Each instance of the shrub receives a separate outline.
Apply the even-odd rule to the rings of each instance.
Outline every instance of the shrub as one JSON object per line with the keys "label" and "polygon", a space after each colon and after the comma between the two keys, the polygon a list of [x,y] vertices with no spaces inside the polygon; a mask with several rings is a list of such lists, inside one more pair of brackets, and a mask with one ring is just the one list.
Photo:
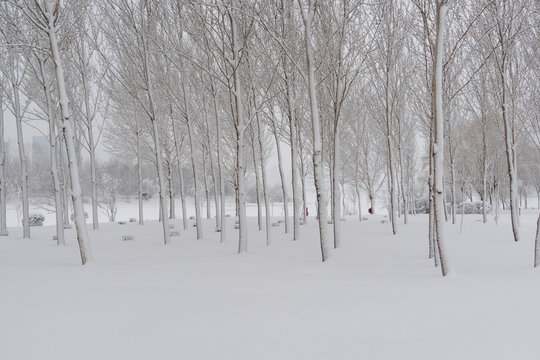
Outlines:
{"label": "shrub", "polygon": [[40,214],[30,214],[29,217],[29,225],[32,226],[42,226],[44,222],[45,218],[44,215]]}

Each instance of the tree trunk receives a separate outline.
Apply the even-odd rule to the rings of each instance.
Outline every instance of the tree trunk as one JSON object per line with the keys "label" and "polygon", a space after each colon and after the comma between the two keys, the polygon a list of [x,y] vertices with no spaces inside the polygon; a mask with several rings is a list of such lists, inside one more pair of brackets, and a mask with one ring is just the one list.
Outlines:
{"label": "tree trunk", "polygon": [[[152,126],[152,130],[154,142],[154,148],[159,184],[159,192],[162,221],[164,244],[166,245],[170,243],[169,224],[167,213],[167,200],[165,196],[166,187],[163,169],[162,158],[162,153],[160,137],[160,129],[154,108],[154,96],[150,68],[150,51],[149,47],[150,43],[147,35],[143,29],[142,35],[143,37],[143,62],[145,83],[147,92],[150,118]],[[147,13],[151,12],[150,11],[149,7],[147,7]]]}
{"label": "tree trunk", "polygon": [[259,231],[262,231],[262,206],[260,186],[259,172],[257,163],[257,159],[255,145],[255,131],[253,128],[252,135],[251,144],[254,170],[255,178],[256,191],[257,207],[257,213],[258,227]]}
{"label": "tree trunk", "polygon": [[13,95],[13,108],[16,124],[17,139],[19,154],[19,158],[21,173],[21,182],[20,187],[21,191],[22,213],[23,238],[30,238],[29,213],[28,186],[28,170],[27,159],[24,144],[22,125],[22,119],[19,89],[19,80],[16,79],[13,67],[13,61],[10,54],[10,65],[9,67],[12,87]]}
{"label": "tree trunk", "polygon": [[174,200],[173,179],[173,169],[171,164],[168,160],[167,163],[167,178],[168,182],[169,198],[169,219],[174,219],[175,217],[175,205]]}
{"label": "tree trunk", "polygon": [[272,126],[275,140],[276,144],[276,149],[278,160],[278,166],[280,177],[282,189],[283,199],[284,219],[285,223],[285,233],[289,233],[289,222],[288,199],[288,194],[287,190],[285,177],[283,169],[281,152],[280,147],[280,142],[279,138],[278,131],[275,125],[275,118],[273,118],[271,122],[272,122]]}
{"label": "tree trunk", "polygon": [[138,118],[137,120],[137,131],[136,135],[137,157],[138,182],[138,196],[139,218],[139,225],[144,225],[143,202],[143,189],[142,166],[141,146],[140,139],[140,132]]}
{"label": "tree trunk", "polygon": [[210,81],[213,104],[214,113],[216,124],[217,157],[217,161],[219,181],[220,205],[220,243],[224,243],[226,239],[225,229],[226,225],[225,220],[225,196],[224,173],[222,167],[223,166],[222,151],[221,126],[218,109],[217,102],[217,97],[216,90],[214,84],[213,78],[211,76]]}
{"label": "tree trunk", "polygon": [[[208,152],[210,160],[211,173],[213,186],[213,195],[214,199],[215,211],[216,231],[221,228],[221,224],[220,209],[218,197],[218,185],[216,179],[216,172],[214,162],[213,154],[210,128],[207,114],[205,114],[206,126],[208,133]],[[205,112],[207,112],[206,101],[204,106]],[[216,122],[218,121],[216,117]]]}
{"label": "tree trunk", "polygon": [[386,139],[388,167],[388,183],[390,199],[389,205],[389,214],[392,227],[392,231],[395,236],[397,233],[396,204],[396,195],[395,176],[393,160],[392,133],[392,120],[390,110],[391,103],[389,97],[389,70],[387,70],[386,75],[385,98]]}
{"label": "tree trunk", "polygon": [[[82,83],[84,95],[85,114],[88,137],[88,148],[90,160],[91,190],[92,212],[92,219],[93,229],[95,230],[99,229],[98,201],[97,186],[96,164],[95,147],[93,129],[93,115],[90,109],[89,90],[88,90],[86,81],[83,70],[83,78]],[[84,45],[82,48],[84,59]]]}
{"label": "tree trunk", "polygon": [[435,201],[434,212],[436,239],[437,248],[443,277],[449,274],[450,268],[447,257],[444,214],[444,161],[444,124],[443,101],[443,91],[442,87],[443,75],[443,65],[446,23],[446,18],[448,7],[446,0],[437,0],[436,11],[436,37],[435,60],[433,70],[434,102],[433,100],[434,112],[434,145],[432,150],[434,155],[434,185]]}
{"label": "tree trunk", "polygon": [[203,151],[203,172],[204,188],[206,200],[206,218],[209,219],[212,217],[211,214],[211,209],[210,196],[207,178],[206,164],[207,162]]}
{"label": "tree trunk", "polygon": [[179,177],[180,187],[180,194],[182,211],[183,227],[184,230],[187,230],[188,225],[186,209],[185,191],[184,186],[184,182],[182,166],[180,154],[180,146],[178,143],[178,139],[173,119],[171,119],[172,124],[172,128],[176,154]]}
{"label": "tree trunk", "polygon": [[398,148],[398,153],[400,165],[400,174],[401,182],[400,180],[402,198],[403,202],[403,206],[404,224],[407,224],[408,220],[408,214],[409,210],[408,207],[407,190],[409,190],[405,188],[404,172],[403,169],[404,168],[402,151],[401,144],[401,133],[400,136],[400,145]]}
{"label": "tree trunk", "polygon": [[340,155],[339,123],[334,125],[334,138],[333,147],[334,153],[333,160],[332,183],[333,207],[333,220],[334,242],[334,248],[338,248],[341,244],[341,195],[339,190],[340,164],[339,164],[341,156]]}
{"label": "tree trunk", "polygon": [[[508,115],[507,110],[506,87],[507,80],[506,76],[506,57],[503,55],[502,63],[500,72],[502,97],[501,106],[504,129],[504,133],[506,150],[506,154],[509,182],[510,208],[512,228],[515,242],[519,241],[519,218],[518,220],[519,212],[517,198],[518,193],[517,188],[517,179],[515,159],[515,152],[513,134],[511,120]],[[503,53],[506,51],[503,47]]]}
{"label": "tree trunk", "polygon": [[44,63],[43,59],[39,58],[39,66],[41,79],[43,83],[43,88],[47,105],[47,112],[49,131],[50,153],[50,160],[51,174],[53,186],[55,205],[56,231],[58,245],[65,245],[63,207],[60,181],[58,175],[57,152],[56,147],[58,142],[58,138],[56,132],[56,121],[54,117],[53,105],[49,85],[45,76]]}
{"label": "tree trunk", "polygon": [[197,240],[201,239],[203,235],[202,231],[201,212],[199,196],[200,195],[199,190],[199,180],[195,155],[194,139],[192,122],[186,90],[185,81],[185,74],[182,74],[182,84],[183,98],[185,109],[186,124],[187,126],[190,149],[192,167],[194,184],[195,188],[194,194],[195,208],[195,214],[197,231]]}
{"label": "tree trunk", "polygon": [[92,259],[89,237],[86,222],[79,176],[79,170],[77,162],[76,148],[74,142],[74,137],[69,106],[69,99],[67,93],[64,75],[63,65],[58,45],[56,30],[56,23],[55,6],[54,2],[47,2],[48,32],[51,50],[54,62],[62,117],[62,122],[64,130],[64,137],[66,145],[71,182],[71,193],[74,213],[74,217],[81,259],[83,265]]}
{"label": "tree trunk", "polygon": [[358,211],[359,221],[362,221],[362,212],[361,199],[361,195],[360,190],[357,179],[355,179],[355,188],[357,196],[358,206]]}
{"label": "tree trunk", "polygon": [[[238,39],[235,17],[231,12],[229,12],[232,40],[233,66],[234,96],[234,102],[236,113],[236,175],[238,196],[237,197],[238,204],[239,228],[239,234],[238,253],[242,253],[247,252],[247,226],[246,211],[245,188],[245,141],[244,136],[246,128],[243,111],[242,98],[242,87],[238,68],[240,59]],[[233,0],[233,8],[236,2]]]}
{"label": "tree trunk", "polygon": [[258,114],[256,114],[256,120],[259,148],[260,162],[262,181],[263,194],[265,206],[266,233],[266,243],[268,247],[271,243],[271,222],[270,205],[268,197],[268,192],[266,176],[266,171],[263,147],[261,125],[260,120]]}
{"label": "tree trunk", "polygon": [[295,99],[287,72],[284,72],[285,78],[286,97],[289,119],[289,130],[291,149],[291,170],[293,207],[293,240],[299,239],[300,235],[299,193],[298,184],[298,153],[297,130],[295,108]]}
{"label": "tree trunk", "polygon": [[540,266],[540,214],[539,214],[537,222],[537,228],[535,240],[535,257],[534,266],[535,268]]}
{"label": "tree trunk", "polygon": [[312,23],[315,12],[315,5],[312,0],[308,0],[308,9],[302,9],[302,15],[304,26],[304,44],[306,53],[306,57],[308,85],[308,92],[310,107],[310,112],[312,125],[314,181],[315,185],[317,201],[317,214],[319,222],[319,230],[322,260],[323,262],[329,259],[332,247],[332,245],[327,233],[327,207],[326,192],[324,184],[324,180],[322,158],[322,148],[321,129],[316,88],[315,69],[316,65],[313,53],[312,42]]}
{"label": "tree trunk", "polygon": [[7,189],[5,177],[5,152],[4,129],[4,123],[3,108],[2,97],[0,94],[0,234],[7,234],[7,200],[6,191]]}

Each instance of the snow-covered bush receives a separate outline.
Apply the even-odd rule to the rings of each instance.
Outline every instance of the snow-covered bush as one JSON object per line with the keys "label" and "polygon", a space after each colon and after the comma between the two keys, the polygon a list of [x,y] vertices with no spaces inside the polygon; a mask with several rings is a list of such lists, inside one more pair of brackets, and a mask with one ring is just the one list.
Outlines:
{"label": "snow-covered bush", "polygon": [[418,214],[427,214],[429,211],[429,201],[426,199],[416,199],[415,202],[415,213]]}
{"label": "snow-covered bush", "polygon": [[[482,204],[481,200],[476,202],[467,202],[463,204],[464,214],[482,214]],[[460,203],[457,207],[456,212],[460,214],[461,214],[462,210],[462,206]],[[487,203],[486,204],[486,211],[489,213],[491,210],[491,205]]]}
{"label": "snow-covered bush", "polygon": [[29,217],[29,225],[32,226],[42,226],[44,222],[45,218],[44,215],[35,213],[36,214],[30,214]]}

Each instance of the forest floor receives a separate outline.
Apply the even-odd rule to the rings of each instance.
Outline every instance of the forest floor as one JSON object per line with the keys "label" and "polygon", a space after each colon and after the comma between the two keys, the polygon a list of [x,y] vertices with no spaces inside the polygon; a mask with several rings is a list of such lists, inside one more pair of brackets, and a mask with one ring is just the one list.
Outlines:
{"label": "forest floor", "polygon": [[[0,238],[0,360],[181,359],[259,360],[264,359],[409,359],[413,360],[466,359],[505,359],[536,360],[540,358],[538,327],[540,320],[540,272],[532,269],[536,213],[521,216],[521,242],[513,242],[508,214],[503,215],[497,227],[490,216],[488,225],[480,223],[478,214],[465,216],[463,231],[459,233],[459,225],[447,225],[449,258],[456,275],[444,279],[427,256],[426,215],[411,216],[409,225],[399,225],[399,234],[392,237],[389,224],[380,223],[382,216],[374,215],[361,223],[352,217],[343,222],[343,245],[328,263],[321,264],[316,222],[312,218],[302,228],[302,238],[294,243],[284,232],[283,225],[272,228],[273,242],[270,247],[265,247],[265,232],[256,230],[256,218],[249,218],[249,253],[237,256],[237,231],[232,229],[233,218],[228,218],[227,242],[221,245],[212,220],[204,220],[204,239],[196,241],[193,223],[167,246],[163,246],[159,222],[149,222],[142,228],[135,223],[123,225],[104,223],[99,231],[90,231],[95,262],[82,268],[72,230],[68,232],[69,244],[59,248],[52,239],[55,227],[32,228],[32,240],[21,240],[21,228],[10,228],[10,236]],[[135,235],[135,240],[122,242],[121,235]],[[177,230],[181,225],[181,220],[174,220]]]}

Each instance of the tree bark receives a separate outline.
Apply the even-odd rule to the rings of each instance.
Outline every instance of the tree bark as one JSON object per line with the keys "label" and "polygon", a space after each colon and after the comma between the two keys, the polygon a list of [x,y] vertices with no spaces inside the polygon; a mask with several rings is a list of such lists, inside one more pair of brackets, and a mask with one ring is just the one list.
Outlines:
{"label": "tree bark", "polygon": [[[247,252],[247,227],[246,210],[245,187],[245,141],[244,137],[246,126],[243,112],[242,97],[242,87],[238,70],[240,59],[237,29],[235,16],[229,11],[231,30],[233,60],[234,101],[236,116],[236,175],[238,196],[237,194],[239,223],[239,234],[238,253],[242,253]],[[233,7],[235,7],[236,2],[233,0]]]}
{"label": "tree bark", "polygon": [[324,180],[322,158],[322,148],[321,129],[316,88],[315,68],[316,66],[313,52],[312,41],[312,25],[315,12],[315,4],[313,0],[307,0],[307,9],[304,9],[301,1],[299,0],[299,4],[302,12],[302,17],[304,25],[304,45],[306,54],[308,93],[312,126],[313,146],[313,156],[314,178],[317,201],[317,212],[319,223],[319,230],[322,261],[327,261],[331,255],[332,244],[327,233],[327,207],[326,192],[324,184]]}
{"label": "tree bark", "polygon": [[24,146],[24,142],[22,126],[22,119],[19,90],[20,82],[16,77],[14,67],[12,54],[10,52],[9,57],[9,67],[13,96],[13,108],[16,124],[17,139],[19,154],[19,160],[21,172],[21,183],[20,187],[21,191],[22,213],[23,238],[30,238],[29,213],[28,186],[28,167],[26,154]]}
{"label": "tree bark", "polygon": [[434,145],[432,150],[434,158],[434,191],[435,199],[434,214],[437,250],[438,250],[441,267],[442,275],[447,276],[451,270],[447,257],[444,212],[444,149],[444,124],[443,101],[443,90],[442,86],[443,76],[443,64],[446,26],[446,18],[448,7],[447,0],[437,0],[436,11],[436,35],[435,56],[433,70],[434,102],[433,100],[434,112]]}
{"label": "tree bark", "polygon": [[201,239],[203,235],[202,229],[201,212],[199,196],[200,195],[199,190],[200,186],[195,155],[193,128],[192,120],[190,112],[188,97],[186,90],[185,81],[185,74],[182,74],[182,86],[183,98],[185,109],[186,124],[187,126],[189,143],[190,147],[191,160],[195,190],[194,192],[195,210],[197,240]]}
{"label": "tree bark", "polygon": [[63,207],[60,181],[58,175],[57,153],[56,148],[58,142],[58,138],[56,132],[56,121],[54,117],[53,105],[49,85],[46,78],[43,59],[39,58],[39,66],[41,78],[47,106],[47,112],[49,132],[50,152],[50,163],[55,205],[56,232],[58,245],[65,245]]}
{"label": "tree bark", "polygon": [[1,94],[0,97],[0,234],[7,234],[7,198],[6,193],[7,189],[5,175],[5,152],[4,129],[4,120],[3,99]]}
{"label": "tree bark", "polygon": [[74,139],[69,103],[64,76],[63,64],[58,44],[56,24],[56,15],[55,10],[57,1],[45,3],[47,7],[48,33],[51,50],[54,62],[61,109],[63,127],[68,159],[68,164],[71,180],[71,192],[74,214],[74,218],[82,264],[85,264],[92,259],[89,237],[86,222],[79,176],[79,170]]}
{"label": "tree bark", "polygon": [[142,167],[141,144],[140,133],[141,131],[139,125],[139,121],[137,117],[137,131],[136,135],[137,157],[137,162],[138,184],[138,199],[139,221],[139,225],[144,225],[144,220],[143,199],[143,188]]}
{"label": "tree bark", "polygon": [[535,257],[534,266],[535,268],[540,266],[540,213],[537,222],[537,227],[535,241]]}

